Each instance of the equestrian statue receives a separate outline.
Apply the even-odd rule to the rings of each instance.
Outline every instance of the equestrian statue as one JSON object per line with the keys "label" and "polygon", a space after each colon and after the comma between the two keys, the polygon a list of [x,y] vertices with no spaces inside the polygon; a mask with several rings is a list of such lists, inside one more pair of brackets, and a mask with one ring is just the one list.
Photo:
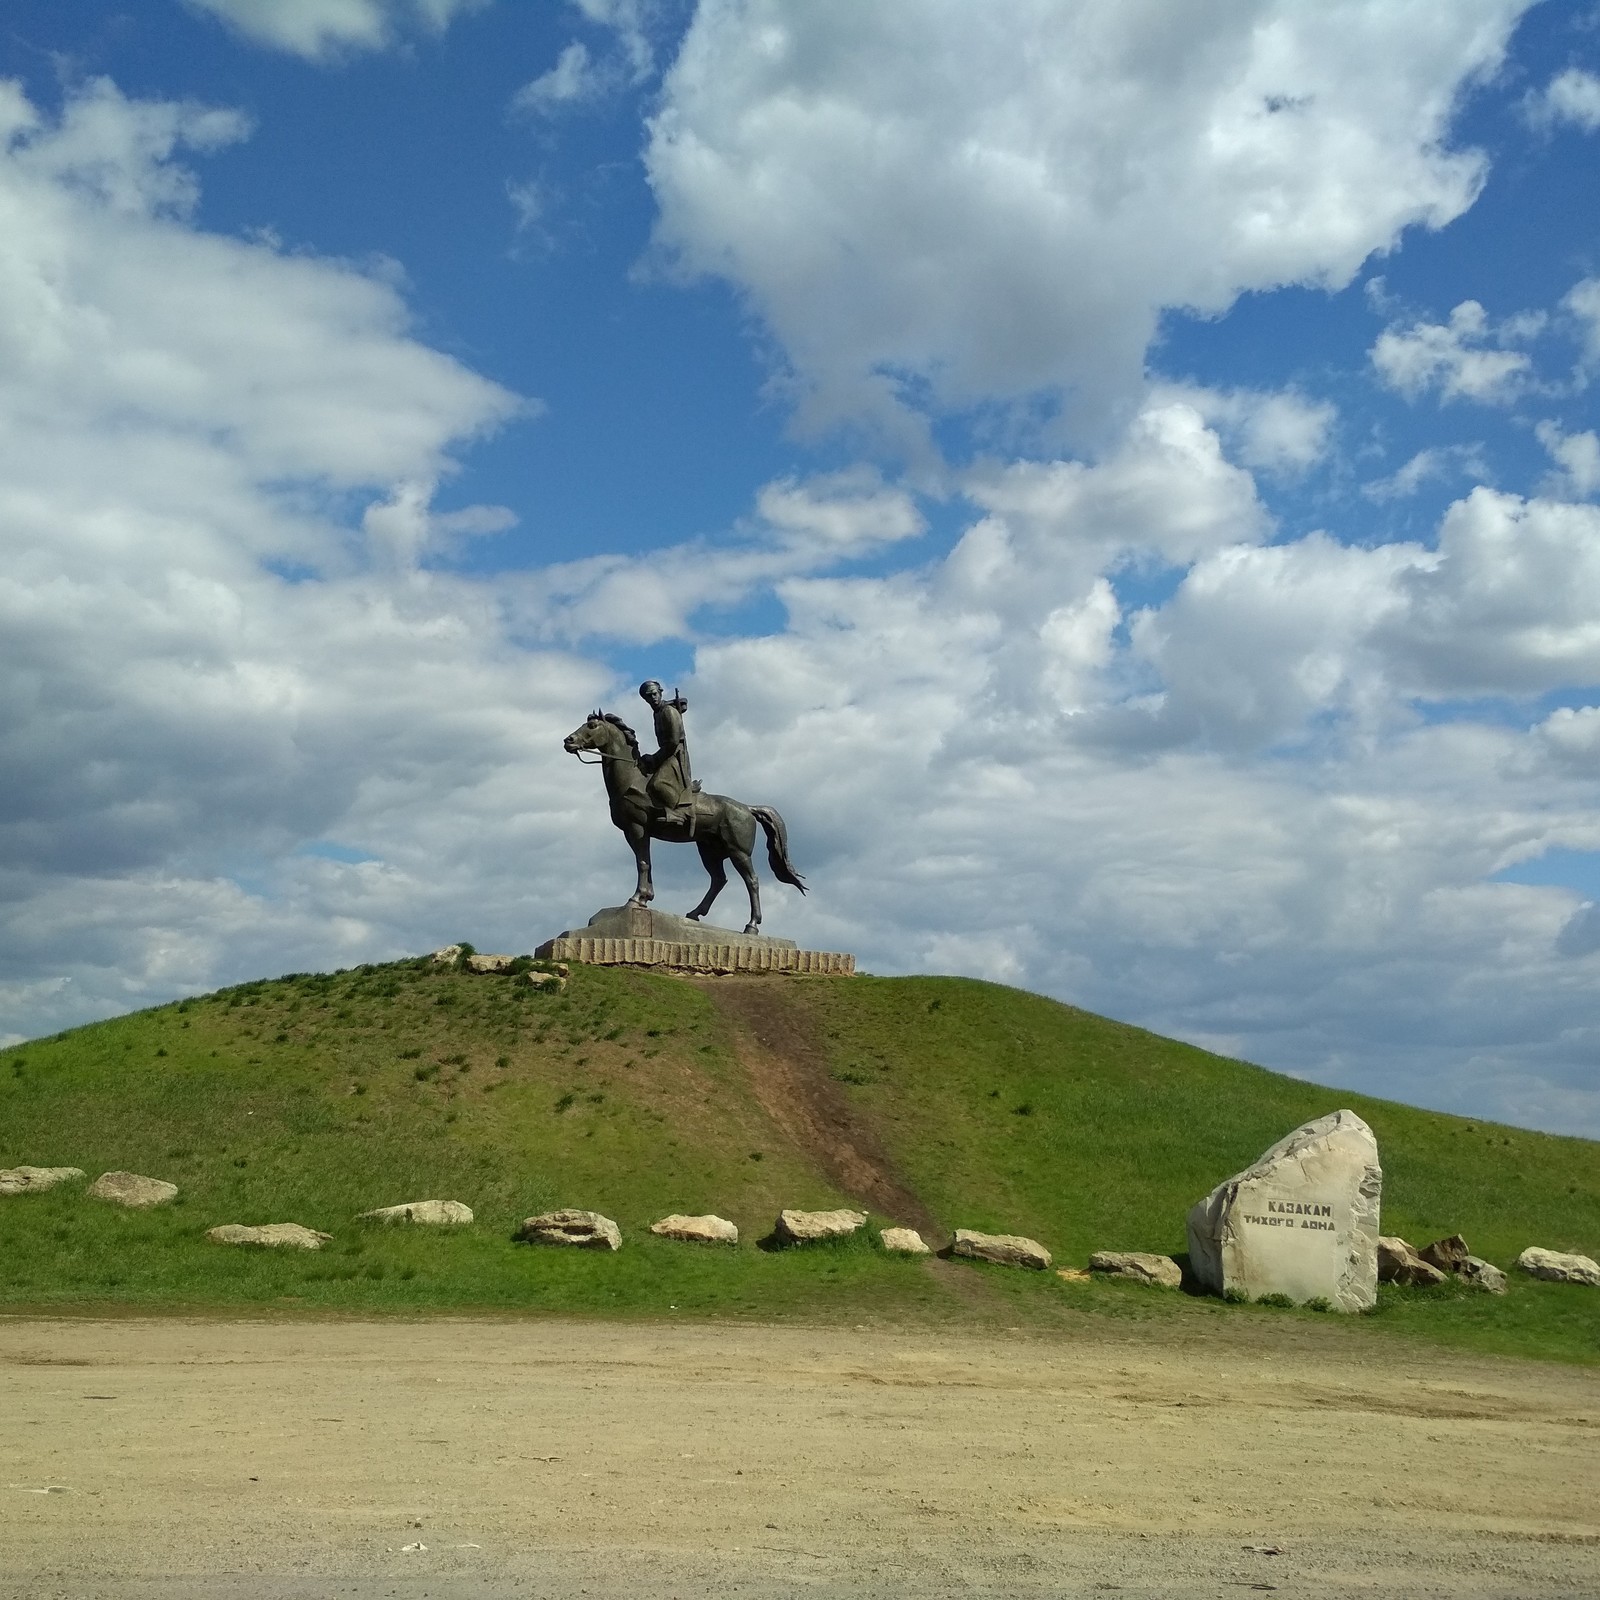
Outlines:
{"label": "equestrian statue", "polygon": [[752,861],[758,823],[767,837],[769,866],[777,879],[805,893],[807,887],[788,859],[786,824],[776,809],[704,792],[692,774],[683,720],[688,703],[679,693],[667,699],[660,683],[649,679],[638,690],[653,712],[656,752],[643,753],[633,730],[618,716],[597,709],[563,741],[563,749],[581,758],[592,752],[602,767],[613,823],[623,832],[637,863],[637,888],[628,905],[646,908],[654,897],[651,863],[651,840],[695,844],[711,881],[702,901],[686,915],[697,922],[706,915],[728,880],[724,864],[730,860],[747,887],[751,917],[743,932],[758,935],[761,921],[759,885]]}

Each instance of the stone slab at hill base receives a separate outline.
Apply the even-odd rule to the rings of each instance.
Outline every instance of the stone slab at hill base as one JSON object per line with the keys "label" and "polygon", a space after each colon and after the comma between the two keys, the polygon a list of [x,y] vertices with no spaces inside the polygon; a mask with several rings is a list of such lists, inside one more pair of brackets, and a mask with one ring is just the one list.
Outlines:
{"label": "stone slab at hill base", "polygon": [[1378,1277],[1380,1282],[1416,1287],[1432,1287],[1444,1282],[1448,1274],[1422,1257],[1406,1240],[1398,1236],[1380,1236],[1377,1245]]}
{"label": "stone slab at hill base", "polygon": [[254,1226],[233,1224],[217,1226],[207,1231],[206,1240],[217,1244],[242,1245],[272,1248],[289,1248],[320,1250],[333,1236],[292,1222]]}
{"label": "stone slab at hill base", "polygon": [[1507,1275],[1496,1266],[1481,1258],[1469,1254],[1461,1268],[1459,1275],[1463,1281],[1473,1284],[1491,1294],[1502,1295],[1508,1291]]}
{"label": "stone slab at hill base", "polygon": [[1518,1258],[1516,1265],[1523,1271],[1535,1277],[1548,1281],[1576,1283],[1600,1288],[1600,1265],[1590,1258],[1579,1254],[1558,1252],[1538,1247],[1527,1247]]}
{"label": "stone slab at hill base", "polygon": [[171,1202],[178,1193],[178,1187],[169,1182],[123,1171],[103,1173],[85,1192],[91,1197],[106,1200],[134,1209],[142,1209]]}
{"label": "stone slab at hill base", "polygon": [[1103,1276],[1120,1278],[1158,1287],[1179,1288],[1182,1282],[1182,1272],[1177,1262],[1168,1256],[1146,1252],[1096,1251],[1090,1255],[1089,1271]]}
{"label": "stone slab at hill base", "polygon": [[458,1201],[429,1199],[379,1208],[359,1214],[361,1219],[395,1223],[450,1226],[471,1224],[475,1216],[470,1207]]}
{"label": "stone slab at hill base", "polygon": [[84,1178],[86,1174],[83,1169],[72,1167],[39,1167],[26,1165],[0,1171],[0,1197],[11,1195],[46,1191],[61,1183]]}
{"label": "stone slab at hill base", "polygon": [[797,1244],[831,1238],[849,1236],[861,1228],[867,1220],[866,1213],[848,1209],[820,1211],[804,1211],[785,1209],[779,1213],[773,1232],[780,1243]]}
{"label": "stone slab at hill base", "polygon": [[1418,1248],[1417,1253],[1421,1259],[1442,1272],[1449,1274],[1459,1274],[1471,1253],[1465,1240],[1458,1233],[1444,1238],[1438,1239]]}
{"label": "stone slab at hill base", "polygon": [[649,1231],[655,1235],[685,1242],[737,1245],[739,1236],[738,1229],[733,1222],[715,1215],[690,1216],[679,1214],[672,1214],[652,1224]]}
{"label": "stone slab at hill base", "polygon": [[596,1212],[570,1208],[526,1218],[515,1237],[520,1242],[561,1245],[580,1248],[615,1251],[620,1249],[622,1241],[619,1227],[615,1222]]}
{"label": "stone slab at hill base", "polygon": [[565,932],[539,946],[534,955],[540,960],[645,966],[705,973],[772,972],[838,976],[854,975],[856,959],[851,954],[800,950],[793,941],[740,933],[646,908],[627,905],[600,910],[585,927]]}
{"label": "stone slab at hill base", "polygon": [[1375,1138],[1366,1122],[1347,1109],[1308,1122],[1275,1144],[1248,1168],[1225,1181],[1191,1209],[1187,1221],[1191,1269],[1201,1285],[1215,1293],[1253,1300],[1280,1293],[1299,1303],[1321,1299],[1343,1313],[1365,1311],[1376,1303],[1381,1172]]}
{"label": "stone slab at hill base", "polygon": [[1053,1259],[1049,1250],[1038,1242],[1024,1236],[990,1235],[964,1229],[956,1229],[951,1250],[953,1255],[999,1264],[1042,1270],[1050,1268]]}
{"label": "stone slab at hill base", "polygon": [[880,1242],[885,1250],[894,1253],[917,1255],[927,1255],[931,1253],[929,1247],[923,1240],[917,1231],[902,1227],[891,1227],[880,1231]]}

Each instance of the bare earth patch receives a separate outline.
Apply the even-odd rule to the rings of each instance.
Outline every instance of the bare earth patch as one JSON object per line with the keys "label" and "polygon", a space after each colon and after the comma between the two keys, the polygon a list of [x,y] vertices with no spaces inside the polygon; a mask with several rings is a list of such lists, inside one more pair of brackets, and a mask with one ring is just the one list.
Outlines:
{"label": "bare earth patch", "polygon": [[1050,1339],[1020,1334],[501,1321],[354,1322],[56,1321],[0,1319],[0,1596],[136,1600],[631,1596],[1228,1594],[1270,1588],[1287,1595],[1551,1595],[1600,1591],[1600,1374],[1584,1369],[1462,1358],[1327,1335],[1315,1324],[1197,1338],[1139,1327]]}
{"label": "bare earth patch", "polygon": [[747,976],[736,981],[696,980],[732,1028],[733,1044],[763,1109],[788,1138],[845,1194],[898,1222],[936,1233],[936,1220],[898,1172],[870,1124],[856,1113],[840,1087],[829,1075],[826,1053],[810,1014],[796,1001],[791,980]]}

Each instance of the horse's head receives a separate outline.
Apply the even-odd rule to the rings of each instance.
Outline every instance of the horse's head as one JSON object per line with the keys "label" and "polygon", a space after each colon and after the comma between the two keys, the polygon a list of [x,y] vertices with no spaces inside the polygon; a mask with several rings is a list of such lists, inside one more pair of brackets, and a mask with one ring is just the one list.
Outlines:
{"label": "horse's head", "polygon": [[596,710],[592,712],[583,724],[564,739],[562,748],[569,753],[581,755],[585,751],[594,751],[617,760],[639,760],[640,752],[634,732],[615,715]]}
{"label": "horse's head", "polygon": [[583,751],[602,750],[608,741],[605,722],[600,711],[595,711],[586,720],[563,740],[563,748],[567,753],[576,754]]}

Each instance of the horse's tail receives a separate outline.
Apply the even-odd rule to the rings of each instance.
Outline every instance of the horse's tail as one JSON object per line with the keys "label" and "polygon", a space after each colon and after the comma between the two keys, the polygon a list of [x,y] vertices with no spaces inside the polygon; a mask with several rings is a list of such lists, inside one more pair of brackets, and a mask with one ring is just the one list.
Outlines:
{"label": "horse's tail", "polygon": [[785,823],[776,809],[766,806],[755,805],[749,807],[750,812],[759,822],[767,837],[769,867],[779,881],[797,888],[804,894],[807,890],[804,882],[789,860],[787,849],[787,833]]}

